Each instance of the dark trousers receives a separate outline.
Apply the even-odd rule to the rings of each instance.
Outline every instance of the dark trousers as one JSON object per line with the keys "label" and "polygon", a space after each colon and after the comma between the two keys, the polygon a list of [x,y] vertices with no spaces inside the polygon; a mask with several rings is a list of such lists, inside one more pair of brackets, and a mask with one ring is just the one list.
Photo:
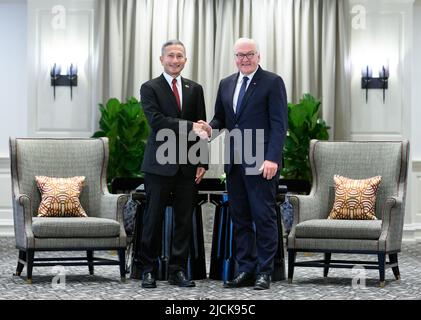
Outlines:
{"label": "dark trousers", "polygon": [[278,245],[278,231],[276,211],[276,192],[279,180],[278,175],[270,180],[266,180],[260,175],[245,175],[244,168],[240,165],[233,165],[231,170],[227,177],[227,187],[230,213],[234,226],[235,255],[239,272],[260,273],[266,273],[271,274],[273,270],[273,263]]}
{"label": "dark trousers", "polygon": [[174,225],[170,259],[169,260],[168,269],[169,274],[173,273],[180,270],[186,271],[192,227],[192,215],[195,204],[197,191],[194,177],[185,177],[180,169],[175,176],[164,176],[145,173],[145,187],[147,203],[143,218],[143,229],[141,243],[141,251],[140,262],[143,273],[150,272],[155,272],[157,269],[157,261],[162,243],[162,232],[165,210],[170,200],[170,194],[173,193]]}

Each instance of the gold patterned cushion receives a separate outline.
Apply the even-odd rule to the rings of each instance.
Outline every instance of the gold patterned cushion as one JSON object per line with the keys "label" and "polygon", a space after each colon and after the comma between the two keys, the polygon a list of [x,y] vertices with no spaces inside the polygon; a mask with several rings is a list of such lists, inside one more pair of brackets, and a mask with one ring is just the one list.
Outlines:
{"label": "gold patterned cushion", "polygon": [[41,193],[41,202],[38,209],[38,217],[88,217],[84,209],[83,209],[79,200],[79,196],[84,185],[85,177],[83,176],[78,176],[66,178],[55,178],[43,176],[36,176],[35,179],[38,187]]}
{"label": "gold patterned cushion", "polygon": [[335,199],[332,211],[330,213],[328,219],[338,219],[371,220],[376,220],[375,212],[376,194],[379,185],[381,181],[381,176],[377,176],[366,179],[358,180],[354,180],[342,176],[336,175],[334,176],[335,188]]}

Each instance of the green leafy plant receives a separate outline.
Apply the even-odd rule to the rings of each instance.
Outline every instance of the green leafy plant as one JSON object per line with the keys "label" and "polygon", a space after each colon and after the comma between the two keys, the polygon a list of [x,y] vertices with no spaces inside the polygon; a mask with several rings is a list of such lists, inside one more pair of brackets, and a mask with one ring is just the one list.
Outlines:
{"label": "green leafy plant", "polygon": [[136,98],[132,97],[124,103],[115,98],[109,99],[105,106],[103,104],[99,104],[101,115],[99,123],[100,130],[94,133],[93,137],[108,137],[109,141],[109,159],[107,175],[109,184],[114,177],[138,177],[142,175],[140,170],[146,143],[150,130],[139,101]]}
{"label": "green leafy plant", "polygon": [[311,139],[328,140],[329,136],[328,129],[330,129],[324,120],[319,117],[319,114],[321,102],[309,94],[304,94],[298,104],[288,103],[288,129],[283,152],[284,165],[281,174],[284,179],[298,179],[311,181],[311,170],[308,157],[309,151],[309,143]]}

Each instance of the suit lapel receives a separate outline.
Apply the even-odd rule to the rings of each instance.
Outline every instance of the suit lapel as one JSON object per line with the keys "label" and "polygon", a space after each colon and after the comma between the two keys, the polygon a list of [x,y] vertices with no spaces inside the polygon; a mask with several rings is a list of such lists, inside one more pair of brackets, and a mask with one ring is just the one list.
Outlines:
{"label": "suit lapel", "polygon": [[190,107],[188,102],[189,100],[188,98],[191,94],[191,86],[189,82],[190,81],[188,81],[182,77],[181,78],[182,96],[182,111],[181,113],[183,116],[188,109]]}
{"label": "suit lapel", "polygon": [[229,97],[229,105],[228,110],[234,119],[236,116],[233,109],[233,99],[237,81],[239,74],[238,72],[236,75],[233,75],[228,84],[227,93],[228,91]]}
{"label": "suit lapel", "polygon": [[[163,74],[162,73],[160,77],[161,81],[161,85],[166,93],[174,109],[176,110],[177,114],[181,114],[180,113],[178,109],[177,102],[174,94],[171,88],[168,83]],[[183,92],[183,103],[184,101],[184,90]]]}
{"label": "suit lapel", "polygon": [[239,114],[237,114],[237,120],[244,112],[244,111],[247,107],[247,103],[249,99],[252,95],[259,82],[261,75],[261,69],[259,65],[258,69],[254,75],[247,89],[243,99],[242,106],[240,110]]}

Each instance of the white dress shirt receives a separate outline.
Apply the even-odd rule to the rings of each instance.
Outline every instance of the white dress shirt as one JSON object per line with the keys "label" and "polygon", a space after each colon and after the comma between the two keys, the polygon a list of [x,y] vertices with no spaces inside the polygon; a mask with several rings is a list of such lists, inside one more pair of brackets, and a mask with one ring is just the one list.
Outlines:
{"label": "white dress shirt", "polygon": [[[174,79],[178,80],[177,81],[176,85],[177,87],[180,100],[180,109],[182,109],[182,100],[183,102],[182,95],[182,88],[181,75],[180,75]],[[172,91],[172,82],[174,78],[165,72],[163,72],[163,74],[169,85]]]}
{"label": "white dress shirt", "polygon": [[[247,75],[243,75],[241,72],[238,77],[236,87],[234,92],[233,101],[233,107],[234,113],[236,112],[237,104],[239,93],[243,80],[243,78]],[[249,78],[246,88],[246,92],[251,82],[253,77],[257,70],[257,68],[254,72],[246,76]]]}

